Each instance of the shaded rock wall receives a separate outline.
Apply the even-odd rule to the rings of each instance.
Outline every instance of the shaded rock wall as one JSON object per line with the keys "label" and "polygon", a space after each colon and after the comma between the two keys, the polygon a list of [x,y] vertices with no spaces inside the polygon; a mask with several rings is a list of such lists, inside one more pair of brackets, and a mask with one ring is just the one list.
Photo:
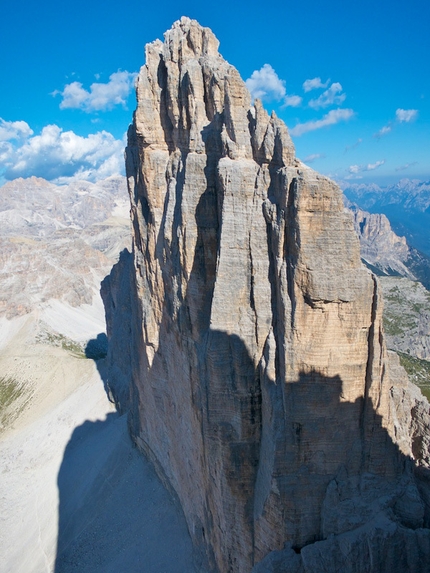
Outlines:
{"label": "shaded rock wall", "polygon": [[[137,108],[129,130],[126,163],[131,206],[134,263],[129,284],[130,355],[124,358],[125,346],[118,339],[114,325],[118,318],[113,304],[106,305],[111,365],[131,371],[130,428],[137,445],[152,459],[159,472],[180,499],[203,571],[248,572],[272,550],[282,550],[285,543],[296,550],[368,522],[382,509],[374,499],[398,490],[400,480],[414,483],[407,456],[412,455],[410,441],[403,439],[400,450],[394,443],[397,419],[393,411],[381,321],[381,300],[376,280],[362,264],[351,217],[343,208],[342,194],[335,184],[297,161],[286,126],[273,114],[269,117],[257,99],[253,105],[239,73],[218,54],[218,43],[211,31],[184,17],[166,33],[164,43],[157,41],[146,46],[146,63],[138,75]],[[365,482],[379,485],[361,503],[355,523],[350,522],[351,505],[335,501],[359,499]],[[105,301],[118,299],[118,289],[128,288],[114,278],[104,292]]]}

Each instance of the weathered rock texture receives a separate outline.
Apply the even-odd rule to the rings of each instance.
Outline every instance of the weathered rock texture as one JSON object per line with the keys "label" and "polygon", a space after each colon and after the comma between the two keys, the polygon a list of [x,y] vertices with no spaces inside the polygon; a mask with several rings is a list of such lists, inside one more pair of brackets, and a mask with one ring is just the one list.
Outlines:
{"label": "weathered rock texture", "polygon": [[[282,551],[282,571],[376,571],[387,553],[396,558],[378,527],[389,522],[390,536],[403,543],[399,530],[408,532],[407,559],[415,565],[430,554],[429,519],[429,510],[416,485],[412,460],[419,455],[406,428],[406,412],[394,409],[381,321],[381,298],[376,280],[362,264],[351,216],[344,210],[341,192],[335,184],[298,162],[286,127],[274,114],[270,118],[257,99],[252,107],[248,92],[237,71],[218,54],[218,43],[211,31],[184,17],[166,33],[164,43],[157,41],[146,46],[146,64],[140,71],[137,87],[137,109],[129,131],[126,160],[133,229],[133,258],[124,257],[103,285],[111,347],[109,359],[116,369],[110,384],[123,408],[130,407],[130,427],[136,443],[150,458],[180,499],[203,571],[248,572],[271,551]],[[366,530],[373,544],[368,553],[374,569],[364,569],[355,556],[359,542],[366,543]],[[331,539],[322,570],[317,559],[305,561],[309,545],[318,554],[317,541]],[[345,531],[357,541],[349,569],[342,569]],[[129,400],[120,380],[132,376]],[[268,559],[281,559],[275,552]]]}

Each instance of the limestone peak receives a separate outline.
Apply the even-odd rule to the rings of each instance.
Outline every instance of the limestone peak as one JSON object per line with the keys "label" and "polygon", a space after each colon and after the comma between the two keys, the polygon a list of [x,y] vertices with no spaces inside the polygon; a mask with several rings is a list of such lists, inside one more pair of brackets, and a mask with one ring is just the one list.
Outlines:
{"label": "limestone peak", "polygon": [[[404,546],[405,524],[414,540],[406,547],[408,564],[420,562],[414,528],[424,526],[428,511],[412,471],[405,471],[409,459],[425,465],[423,455],[414,449],[411,410],[422,411],[422,402],[403,385],[396,394],[390,373],[382,323],[382,299],[376,278],[363,266],[351,216],[343,207],[342,194],[336,184],[297,161],[286,125],[274,115],[270,117],[257,99],[252,107],[250,95],[237,70],[217,54],[218,43],[211,31],[184,17],[165,34],[165,41],[150,44],[137,83],[137,108],[129,130],[126,160],[133,234],[133,255],[122,258],[103,285],[110,345],[111,390],[121,408],[130,410],[129,426],[136,443],[179,497],[202,569],[222,573],[247,573],[264,558],[261,571],[305,571],[300,551],[307,555],[306,572],[321,572],[318,542],[325,543],[328,570],[360,573],[367,567],[357,558],[345,563],[340,549],[346,531],[353,555],[364,554],[383,571],[385,545],[377,525],[382,513],[393,541],[388,564],[399,563],[394,548]],[[400,402],[393,402],[394,394],[404,396]],[[425,530],[426,544],[430,547],[429,530]],[[410,516],[409,501],[417,511]]]}

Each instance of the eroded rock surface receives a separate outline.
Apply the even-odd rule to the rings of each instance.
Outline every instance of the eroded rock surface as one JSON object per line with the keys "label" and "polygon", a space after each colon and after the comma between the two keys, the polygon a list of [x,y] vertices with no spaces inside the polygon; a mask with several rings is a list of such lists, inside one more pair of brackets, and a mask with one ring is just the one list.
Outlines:
{"label": "eroded rock surface", "polygon": [[[136,113],[129,131],[126,159],[133,232],[133,257],[123,257],[103,286],[110,342],[111,388],[120,406],[130,409],[130,429],[137,445],[146,453],[181,501],[202,571],[248,572],[264,558],[282,563],[276,571],[342,571],[344,535],[375,547],[367,553],[376,570],[388,554],[395,565],[396,557],[378,529],[383,522],[398,543],[420,528],[420,552],[412,540],[405,549],[411,563],[429,555],[429,505],[414,476],[414,459],[422,455],[408,432],[407,408],[395,408],[381,321],[382,307],[378,282],[362,264],[351,216],[344,210],[341,191],[334,183],[297,161],[286,126],[273,114],[269,116],[257,99],[253,104],[239,73],[220,56],[213,32],[184,17],[166,33],[164,43],[157,41],[146,46],[146,63],[138,76]],[[346,571],[363,573],[362,562],[354,558]],[[319,565],[320,546],[324,552],[324,570]],[[428,478],[423,460],[421,482]],[[409,500],[418,511],[411,515]],[[129,395],[125,383],[131,377]]]}

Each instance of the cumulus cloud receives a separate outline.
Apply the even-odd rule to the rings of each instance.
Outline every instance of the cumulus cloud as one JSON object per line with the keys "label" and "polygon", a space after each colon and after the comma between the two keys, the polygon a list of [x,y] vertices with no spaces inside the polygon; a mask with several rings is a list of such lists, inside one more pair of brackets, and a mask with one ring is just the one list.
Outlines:
{"label": "cumulus cloud", "polygon": [[418,110],[413,109],[407,110],[401,109],[397,109],[396,112],[396,120],[401,123],[404,122],[410,122],[416,119],[416,118],[418,114]]}
{"label": "cumulus cloud", "polygon": [[4,178],[9,180],[18,177],[28,177],[34,175],[53,181],[65,181],[78,178],[94,181],[115,174],[123,172],[123,157],[124,141],[115,139],[113,135],[105,131],[101,131],[83,138],[72,131],[64,131],[56,125],[49,125],[44,127],[39,135],[33,135],[32,131],[26,139],[15,144],[8,143],[7,147],[0,145],[0,169]]}
{"label": "cumulus cloud", "polygon": [[24,121],[6,121],[0,118],[0,142],[23,139],[32,135],[33,132],[28,124]]}
{"label": "cumulus cloud", "polygon": [[323,89],[327,87],[329,85],[330,79],[323,83],[322,82],[320,77],[318,77],[311,79],[307,79],[303,84],[303,88],[305,92],[306,93],[315,89]]}
{"label": "cumulus cloud", "polygon": [[264,64],[260,70],[255,70],[245,82],[253,100],[258,99],[268,101],[276,100],[277,101],[283,101],[283,107],[296,107],[300,105],[302,101],[302,97],[295,95],[287,95],[285,84],[285,80],[281,80],[273,68],[270,64]]}
{"label": "cumulus cloud", "polygon": [[303,161],[305,163],[309,164],[314,162],[314,161],[327,157],[323,154],[318,154],[318,153],[316,154],[311,154],[304,158]]}
{"label": "cumulus cloud", "polygon": [[137,74],[126,71],[119,71],[112,74],[109,78],[109,82],[105,83],[94,82],[88,91],[83,88],[82,83],[76,81],[66,85],[63,91],[58,91],[53,92],[53,96],[62,95],[62,100],[60,103],[60,109],[80,109],[88,113],[96,111],[104,111],[112,109],[116,105],[126,105],[126,101],[134,85]]}
{"label": "cumulus cloud", "polygon": [[260,70],[255,70],[245,82],[249,91],[253,99],[269,99],[282,100],[286,95],[285,81],[280,79],[274,69],[270,64],[264,64]]}
{"label": "cumulus cloud", "polygon": [[290,130],[290,133],[295,136],[299,136],[305,133],[336,124],[342,121],[346,121],[355,115],[353,109],[335,109],[337,110],[332,110],[323,116],[323,118],[319,120],[312,120],[301,124],[297,124],[295,127]]}
{"label": "cumulus cloud", "polygon": [[338,82],[330,84],[332,85],[317,98],[310,100],[309,105],[311,108],[316,109],[327,107],[331,105],[341,105],[346,98],[346,94],[342,93],[343,89],[341,84]]}
{"label": "cumulus cloud", "polygon": [[354,165],[350,166],[348,170],[351,175],[357,175],[358,173],[370,171],[377,169],[385,163],[385,160],[379,160],[372,164],[370,163],[366,165]]}
{"label": "cumulus cloud", "polygon": [[292,96],[285,96],[283,106],[286,107],[296,107],[300,106],[302,102],[302,98],[300,96],[294,95],[290,95]]}

